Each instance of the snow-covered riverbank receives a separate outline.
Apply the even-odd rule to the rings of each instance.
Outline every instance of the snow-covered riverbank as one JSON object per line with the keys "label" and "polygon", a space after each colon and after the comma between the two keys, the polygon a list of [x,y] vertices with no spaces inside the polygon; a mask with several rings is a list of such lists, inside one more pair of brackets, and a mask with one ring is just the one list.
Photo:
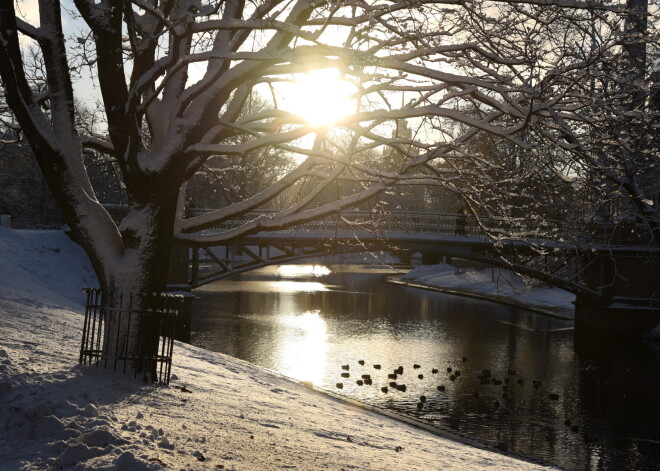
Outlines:
{"label": "snow-covered riverbank", "polygon": [[518,275],[507,270],[494,268],[481,271],[471,271],[461,272],[454,267],[444,264],[420,266],[399,277],[393,277],[390,281],[417,287],[431,289],[489,300],[554,316],[570,319],[574,319],[574,305],[575,295],[559,288],[547,287],[528,287]]}
{"label": "snow-covered riverbank", "polygon": [[545,469],[540,466],[437,436],[384,416],[338,401],[276,374],[238,360],[179,343],[175,346],[172,384],[168,387],[148,385],[93,368],[77,366],[83,298],[79,287],[95,283],[83,252],[61,232],[0,231],[0,435],[0,470],[78,469],[111,470],[203,469],[268,470],[274,469],[333,470],[441,470],[493,469],[510,470]]}

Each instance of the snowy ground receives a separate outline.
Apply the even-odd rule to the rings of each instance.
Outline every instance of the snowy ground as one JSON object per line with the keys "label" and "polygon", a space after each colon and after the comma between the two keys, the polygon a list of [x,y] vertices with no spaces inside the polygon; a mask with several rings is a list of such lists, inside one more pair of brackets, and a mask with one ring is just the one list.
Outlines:
{"label": "snowy ground", "polygon": [[513,470],[544,469],[537,465],[433,435],[387,417],[340,402],[273,373],[235,359],[183,344],[175,344],[173,382],[169,387],[149,385],[97,369],[77,366],[83,299],[79,287],[94,284],[94,277],[81,250],[60,232],[14,231],[0,229],[0,456],[0,470],[85,469],[135,471],[164,469],[199,470],[221,469],[252,470],[291,469],[316,470],[457,470],[490,469]]}
{"label": "snowy ground", "polygon": [[545,287],[528,288],[519,276],[507,270],[494,268],[457,274],[454,267],[444,264],[420,266],[400,277],[392,280],[414,286],[434,288],[449,292],[460,293],[504,303],[549,314],[572,319],[574,315],[574,305],[575,295],[559,288]]}

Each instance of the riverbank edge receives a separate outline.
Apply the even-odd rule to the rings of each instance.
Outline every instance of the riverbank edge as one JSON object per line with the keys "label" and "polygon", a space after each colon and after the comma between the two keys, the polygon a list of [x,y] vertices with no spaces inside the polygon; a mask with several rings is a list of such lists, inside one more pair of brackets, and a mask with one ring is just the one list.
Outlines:
{"label": "riverbank edge", "polygon": [[[261,370],[330,399],[365,412],[369,412],[378,415],[389,418],[431,434],[432,435],[474,448],[528,463],[562,471],[565,469],[556,464],[532,456],[502,448],[446,428],[432,425],[419,418],[408,416],[398,412],[389,410],[315,385],[310,381],[301,380],[287,375],[281,372],[252,363],[237,357],[196,346],[191,343],[177,341],[179,343],[193,346],[214,355],[225,355],[230,356],[232,360],[245,365],[250,368],[255,368]],[[405,275],[410,269],[409,265],[394,266],[390,265],[364,265],[367,267],[377,269],[384,268],[395,268],[400,274],[393,277],[387,277],[386,281],[391,282],[390,278],[394,278]],[[405,282],[393,283],[403,285],[408,284]],[[430,284],[427,289],[435,289]],[[462,295],[457,290],[454,295]],[[565,320],[565,317],[558,317]]]}
{"label": "riverbank edge", "polygon": [[[367,411],[387,417],[425,431],[433,435],[475,448],[487,451],[512,458],[529,463],[553,468],[559,470],[563,470],[558,465],[530,456],[521,453],[511,452],[478,440],[467,435],[464,435],[441,428],[435,427],[418,419],[385,409],[345,396],[335,393],[329,390],[318,387],[305,381],[301,381],[286,376],[274,371],[264,368],[267,371],[279,375],[327,397],[338,401],[361,410]],[[250,364],[252,366],[259,366]]]}
{"label": "riverbank edge", "polygon": [[249,368],[255,368],[308,390],[357,409],[386,417],[401,422],[429,433],[435,436],[449,440],[478,449],[537,465],[545,466],[553,469],[562,470],[558,465],[525,454],[508,451],[466,435],[451,431],[444,428],[435,427],[419,419],[382,408],[332,391],[315,385],[310,381],[300,380],[282,373],[247,361],[236,357],[195,346],[184,342],[176,341],[175,347],[177,343],[190,346],[204,351],[212,355],[229,356],[234,361],[242,364]]}
{"label": "riverbank edge", "polygon": [[574,317],[568,313],[565,308],[557,307],[533,305],[515,299],[510,297],[498,295],[496,296],[476,291],[465,289],[450,288],[421,282],[402,281],[400,276],[393,276],[386,279],[387,282],[404,286],[423,289],[459,296],[475,298],[513,307],[519,308],[549,317],[564,320],[574,321]]}

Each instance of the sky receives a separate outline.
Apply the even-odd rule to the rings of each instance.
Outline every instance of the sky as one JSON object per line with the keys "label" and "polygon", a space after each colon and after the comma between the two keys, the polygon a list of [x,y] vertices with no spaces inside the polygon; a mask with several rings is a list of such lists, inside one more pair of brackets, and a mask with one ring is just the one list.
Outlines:
{"label": "sky", "polygon": [[[275,85],[278,104],[282,109],[301,116],[314,126],[324,126],[331,125],[342,117],[355,111],[356,103],[353,95],[357,90],[355,86],[342,78],[337,68],[327,68],[303,74],[291,75],[289,82],[282,82]],[[76,8],[70,0],[63,0],[63,20],[64,32],[70,46],[79,47],[77,39],[87,36],[88,28],[82,19],[74,14]],[[91,74],[96,72],[84,67],[78,75],[73,77],[74,83],[75,98],[93,109],[100,97],[100,92],[91,78]],[[39,26],[38,0],[15,0],[17,12],[24,20],[35,26]],[[201,78],[206,69],[204,64],[193,64],[189,70],[190,78],[189,83],[193,83]],[[30,39],[22,35],[22,42],[25,48],[35,43]],[[270,91],[263,87],[259,91],[265,98],[270,100]],[[69,53],[70,62],[74,54],[70,48]],[[309,145],[313,140],[313,136],[305,141]],[[130,73],[130,62],[127,62],[127,73]],[[331,36],[337,35],[331,31]]]}

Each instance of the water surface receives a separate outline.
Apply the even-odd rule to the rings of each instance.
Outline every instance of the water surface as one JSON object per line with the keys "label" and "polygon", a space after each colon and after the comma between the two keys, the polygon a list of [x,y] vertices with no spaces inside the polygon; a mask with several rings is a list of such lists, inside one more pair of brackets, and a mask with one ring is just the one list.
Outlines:
{"label": "water surface", "polygon": [[[242,359],[353,398],[410,415],[441,428],[569,469],[591,470],[630,469],[660,469],[660,353],[655,343],[613,341],[585,336],[575,338],[571,322],[493,303],[385,283],[385,277],[395,273],[390,269],[359,266],[287,265],[262,269],[231,279],[217,282],[196,290],[192,328],[192,344]],[[394,380],[386,377],[401,365],[405,371]],[[368,374],[374,384],[356,384]],[[405,392],[393,388],[389,383],[406,386]],[[422,395],[427,401],[418,406]]]}

